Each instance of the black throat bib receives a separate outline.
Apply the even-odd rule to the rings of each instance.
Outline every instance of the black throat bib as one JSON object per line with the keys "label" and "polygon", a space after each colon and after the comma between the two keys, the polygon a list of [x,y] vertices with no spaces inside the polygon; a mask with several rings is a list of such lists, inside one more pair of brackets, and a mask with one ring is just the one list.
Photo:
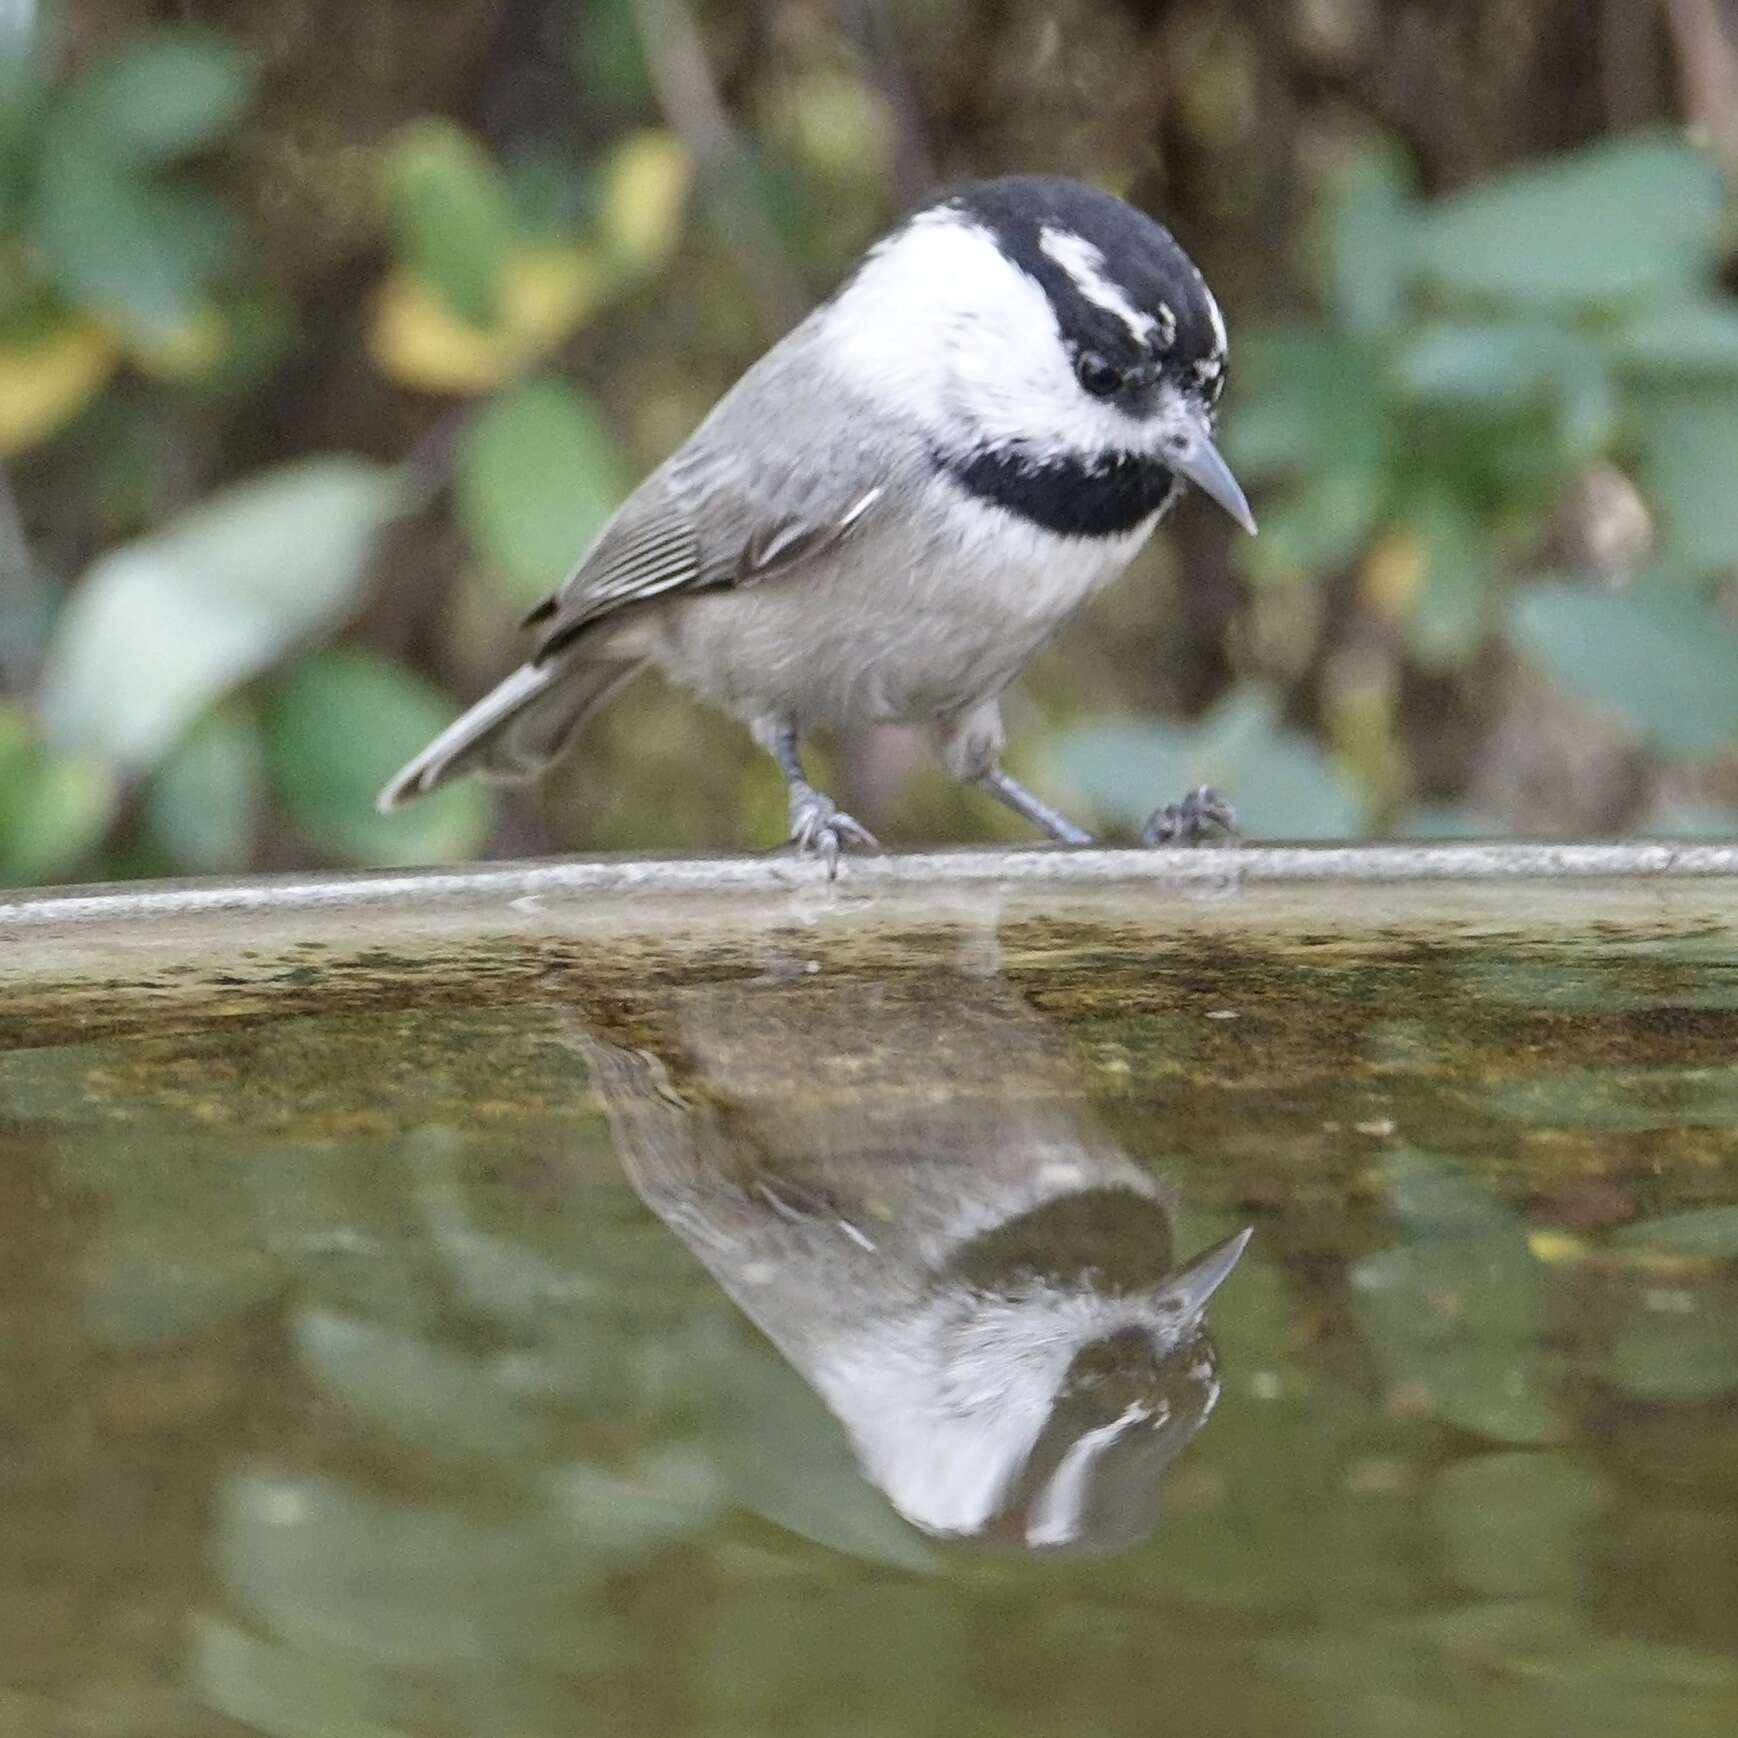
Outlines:
{"label": "black throat bib", "polygon": [[1037,526],[1060,536],[1090,538],[1115,537],[1133,530],[1167,503],[1177,482],[1173,473],[1155,458],[1121,451],[1087,460],[1072,456],[1041,460],[1006,449],[984,449],[966,456],[936,455],[937,465],[970,495],[996,505]]}

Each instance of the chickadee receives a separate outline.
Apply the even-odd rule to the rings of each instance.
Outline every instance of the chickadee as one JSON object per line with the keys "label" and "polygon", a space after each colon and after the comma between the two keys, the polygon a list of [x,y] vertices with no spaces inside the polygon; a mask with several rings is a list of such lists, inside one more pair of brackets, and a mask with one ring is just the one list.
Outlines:
{"label": "chickadee", "polygon": [[[1170,1192],[1082,1113],[1080,1072],[1066,1043],[1005,980],[939,968],[891,981],[775,972],[754,981],[684,985],[645,1004],[655,1031],[673,1016],[663,1056],[595,1037],[574,1009],[562,1019],[566,1040],[579,1051],[630,1183],[842,1423],[863,1472],[910,1522],[933,1534],[1046,1549],[1120,1550],[1152,1529],[1164,1473],[1213,1412],[1222,1388],[1204,1313],[1251,1238],[1248,1227],[1188,1260],[1178,1260]],[[825,1093],[792,1085],[827,1080]]]}
{"label": "chickadee", "polygon": [[[843,846],[877,842],[804,777],[798,741],[814,731],[896,722],[926,726],[943,763],[1067,845],[1091,836],[1001,769],[1000,694],[1026,662],[1129,563],[1189,479],[1253,533],[1247,500],[1210,438],[1227,364],[1224,319],[1197,269],[1166,229],[1110,194],[1061,178],[1016,176],[973,184],[917,212],[871,249],[843,286],[747,371],[685,443],[632,493],[559,589],[524,619],[535,637],[530,659],[438,736],[384,788],[378,806],[387,811],[465,772],[508,781],[533,779],[563,752],[589,713],[647,665],[745,722],[785,775],[793,842],[833,867]],[[1151,843],[1230,820],[1221,800],[1205,789],[1155,814],[1142,837]]]}

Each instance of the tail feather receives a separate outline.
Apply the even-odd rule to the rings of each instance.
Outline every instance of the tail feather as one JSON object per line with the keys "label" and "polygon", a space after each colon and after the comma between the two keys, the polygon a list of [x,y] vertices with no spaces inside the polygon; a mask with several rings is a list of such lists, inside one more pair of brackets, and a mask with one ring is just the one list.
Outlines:
{"label": "tail feather", "polygon": [[522,665],[457,719],[390,780],[376,799],[377,809],[387,813],[463,774],[474,773],[502,782],[526,782],[536,777],[562,752],[587,715],[633,675],[640,666],[632,662],[599,659]]}

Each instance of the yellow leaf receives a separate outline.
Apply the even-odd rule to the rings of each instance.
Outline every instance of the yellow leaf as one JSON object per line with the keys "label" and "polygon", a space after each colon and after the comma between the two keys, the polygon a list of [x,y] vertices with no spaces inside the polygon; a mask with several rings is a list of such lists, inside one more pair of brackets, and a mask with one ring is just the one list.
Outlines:
{"label": "yellow leaf", "polygon": [[522,334],[539,355],[563,339],[593,312],[603,297],[603,275],[592,255],[577,246],[544,245],[524,249],[508,264],[503,295],[503,324],[508,331]]}
{"label": "yellow leaf", "polygon": [[885,175],[894,128],[883,99],[872,87],[846,71],[817,67],[791,80],[785,90],[786,128],[793,153],[822,176],[841,185],[859,185]]}
{"label": "yellow leaf", "polygon": [[229,346],[229,327],[223,315],[213,304],[203,304],[179,327],[147,337],[135,336],[128,345],[133,359],[140,371],[158,380],[170,382],[195,382],[211,374],[222,363]]}
{"label": "yellow leaf", "polygon": [[109,378],[119,361],[119,345],[113,333],[98,320],[77,315],[45,333],[25,339],[0,339],[0,456],[13,454],[46,440],[84,408]]}
{"label": "yellow leaf", "polygon": [[669,130],[647,129],[632,133],[616,148],[604,170],[601,225],[612,261],[634,272],[654,271],[666,261],[676,246],[693,179],[692,162],[684,145]]}
{"label": "yellow leaf", "polygon": [[1548,1265],[1578,1264],[1587,1257],[1590,1250],[1586,1240],[1571,1233],[1553,1229],[1539,1229],[1528,1232],[1527,1241],[1529,1249],[1536,1260]]}
{"label": "yellow leaf", "polygon": [[1395,531],[1383,537],[1371,550],[1365,562],[1360,582],[1362,599],[1374,615],[1392,621],[1401,621],[1409,614],[1424,575],[1425,557],[1422,542],[1411,532]]}
{"label": "yellow leaf", "polygon": [[598,304],[603,290],[602,275],[591,255],[576,247],[546,245],[523,249],[508,262],[501,282],[501,318],[494,330],[477,329],[453,313],[437,292],[405,269],[391,272],[380,289],[369,339],[371,351],[382,370],[400,383],[423,391],[462,394],[486,392],[529,368],[580,324]]}

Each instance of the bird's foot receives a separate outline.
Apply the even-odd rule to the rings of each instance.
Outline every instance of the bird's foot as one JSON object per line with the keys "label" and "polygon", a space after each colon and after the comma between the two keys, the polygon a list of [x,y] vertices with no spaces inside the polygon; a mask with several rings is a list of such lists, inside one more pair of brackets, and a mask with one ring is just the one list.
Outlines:
{"label": "bird's foot", "polygon": [[1141,844],[1148,846],[1197,843],[1211,831],[1218,831],[1235,838],[1238,832],[1236,813],[1230,802],[1211,786],[1200,786],[1190,791],[1181,801],[1165,805],[1154,811],[1142,831]]}
{"label": "bird's foot", "polygon": [[818,858],[825,863],[829,880],[836,878],[839,857],[846,846],[855,845],[879,851],[879,842],[869,830],[843,811],[824,793],[804,787],[792,790],[790,808],[791,842],[801,856]]}

